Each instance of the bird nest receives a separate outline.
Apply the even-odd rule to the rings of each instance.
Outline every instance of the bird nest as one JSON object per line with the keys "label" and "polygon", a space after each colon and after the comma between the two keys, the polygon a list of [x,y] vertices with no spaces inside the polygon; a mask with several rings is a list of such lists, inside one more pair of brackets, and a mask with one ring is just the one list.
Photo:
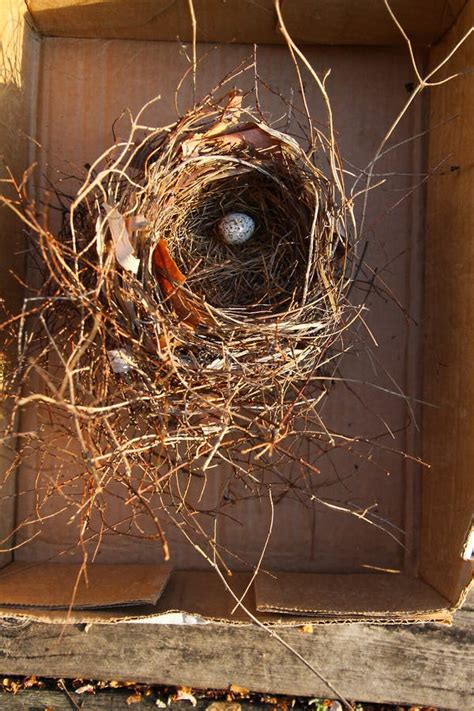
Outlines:
{"label": "bird nest", "polygon": [[[185,115],[180,121],[122,152],[119,165],[104,171],[80,192],[74,207],[83,223],[85,210],[95,228],[92,238],[74,227],[73,235],[85,267],[76,272],[80,283],[87,282],[97,295],[96,312],[103,314],[109,352],[124,360],[124,368],[156,379],[158,372],[167,371],[171,397],[184,386],[186,402],[201,407],[202,393],[214,393],[213,410],[233,401],[233,409],[253,403],[248,393],[261,404],[264,392],[273,391],[280,403],[282,391],[291,398],[291,386],[313,376],[326,360],[342,329],[347,308],[345,298],[351,261],[346,220],[347,206],[337,201],[336,184],[316,167],[293,138],[272,128],[241,107],[242,96],[232,93],[219,103],[205,103]],[[218,227],[227,214],[243,213],[254,219],[255,231],[249,240],[239,244],[225,242]]]}
{"label": "bird nest", "polygon": [[[334,443],[316,412],[343,346],[342,334],[358,312],[346,301],[354,258],[351,204],[344,196],[336,145],[312,127],[311,148],[306,152],[295,138],[268,125],[260,112],[243,106],[243,95],[233,92],[218,100],[210,96],[169,127],[143,130],[138,115],[126,140],[115,143],[90,169],[83,185],[65,212],[64,227],[57,236],[42,223],[31,205],[25,209],[29,226],[37,236],[45,277],[32,311],[36,313],[35,337],[25,338],[25,312],[20,329],[20,367],[15,380],[24,389],[18,407],[35,400],[45,412],[34,435],[22,434],[18,457],[27,459],[33,449],[58,458],[58,437],[66,437],[69,464],[56,465],[45,486],[44,502],[48,491],[62,491],[90,538],[98,541],[105,531],[127,532],[107,518],[106,492],[134,508],[125,530],[144,513],[153,521],[156,537],[160,538],[165,558],[170,556],[163,517],[203,538],[199,515],[208,474],[217,465],[228,466],[250,495],[262,496],[268,472],[281,493],[291,485],[282,473],[296,468],[306,473],[317,469],[300,452],[302,436]],[[221,221],[236,212],[250,219],[255,231],[239,244],[225,239]],[[205,510],[205,516],[216,515],[223,501]],[[31,380],[45,373],[40,390]],[[53,416],[57,426],[53,437],[48,424]],[[144,533],[137,523],[133,536]]]}

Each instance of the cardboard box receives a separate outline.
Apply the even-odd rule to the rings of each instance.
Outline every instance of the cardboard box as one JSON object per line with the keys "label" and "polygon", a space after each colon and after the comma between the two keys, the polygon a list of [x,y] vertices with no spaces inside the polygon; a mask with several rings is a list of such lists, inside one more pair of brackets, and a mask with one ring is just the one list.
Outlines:
{"label": "cardboard box", "polygon": [[[473,212],[470,206],[474,139],[469,120],[474,101],[473,81],[467,74],[431,90],[429,107],[425,96],[412,107],[395,138],[401,145],[380,164],[380,171],[398,176],[393,185],[376,193],[370,203],[369,223],[376,231],[370,263],[387,270],[387,286],[409,310],[411,321],[392,302],[373,298],[368,319],[380,345],[379,358],[403,391],[430,404],[421,411],[422,430],[405,426],[406,409],[403,398],[388,398],[377,389],[367,395],[372,412],[395,423],[395,448],[416,453],[431,465],[426,470],[408,458],[389,457],[383,463],[390,475],[368,464],[363,476],[357,476],[349,494],[363,501],[377,500],[380,518],[389,520],[395,533],[403,531],[403,548],[389,536],[339,512],[305,510],[291,501],[282,503],[264,564],[274,575],[259,574],[245,598],[248,608],[269,624],[301,624],[305,621],[448,621],[466,593],[472,575],[467,549],[474,505],[472,410],[474,391],[472,315]],[[111,125],[127,105],[135,111],[156,94],[162,95],[148,119],[160,126],[175,120],[174,97],[176,85],[189,64],[181,45],[192,40],[187,1],[65,0],[4,0],[0,6],[3,59],[0,136],[5,161],[17,177],[36,159],[40,173],[54,181],[61,173],[77,174],[112,142]],[[50,621],[108,621],[165,615],[171,612],[238,623],[249,622],[218,578],[189,546],[173,540],[171,568],[162,564],[158,547],[117,537],[105,543],[98,563],[89,564],[88,584],[82,580],[72,610],[68,608],[81,562],[76,533],[65,516],[43,521],[38,530],[17,528],[34,505],[35,464],[30,462],[5,483],[0,503],[2,543],[0,582],[0,614]],[[358,168],[368,163],[380,140],[406,100],[414,76],[406,45],[380,1],[311,3],[303,0],[283,4],[289,31],[318,70],[332,69],[329,87],[342,155]],[[233,0],[195,0],[201,54],[209,52],[198,69],[198,94],[214,85],[258,44],[259,71],[278,89],[289,92],[296,85],[293,67],[278,30],[273,2],[244,3]],[[420,66],[435,66],[473,24],[474,4],[434,2],[397,0],[392,7],[414,43]],[[236,509],[246,525],[224,524],[222,540],[241,557],[254,561],[266,534],[268,512],[257,502]],[[22,291],[10,271],[21,271],[24,243],[20,225],[5,208],[1,211],[2,289],[12,308],[21,304]],[[351,395],[336,393],[326,413],[330,421],[361,429],[375,425]],[[472,63],[472,42],[464,44],[445,69],[451,74]],[[413,175],[432,170],[442,162],[444,171],[413,191]],[[238,569],[229,581],[237,594],[246,589],[252,574]],[[307,84],[314,117],[325,114],[316,90]],[[354,363],[349,373],[360,380],[367,378],[368,364]],[[180,97],[183,110],[189,106],[192,91],[187,86]],[[344,483],[326,483],[335,502]],[[343,477],[354,462],[346,458],[336,463]],[[269,112],[278,110],[276,98],[266,97]],[[15,454],[6,447],[3,456],[6,467]]]}

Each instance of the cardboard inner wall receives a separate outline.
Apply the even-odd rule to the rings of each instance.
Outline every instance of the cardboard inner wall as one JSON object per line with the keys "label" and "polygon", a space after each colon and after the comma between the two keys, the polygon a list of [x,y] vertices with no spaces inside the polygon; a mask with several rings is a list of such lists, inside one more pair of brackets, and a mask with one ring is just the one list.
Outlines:
{"label": "cardboard inner wall", "polygon": [[[112,39],[136,39],[143,40],[190,41],[192,37],[188,0],[89,0],[25,0],[40,33],[49,36]],[[286,24],[294,40],[301,44],[368,45],[401,45],[400,34],[380,0],[337,1],[331,0],[282,0]],[[273,0],[193,0],[200,40],[204,42],[281,44],[281,36],[278,32]],[[391,7],[413,42],[420,45],[428,45],[437,41],[452,26],[466,0],[392,0]]]}
{"label": "cardboard inner wall", "polygon": [[[473,473],[474,441],[472,434],[474,391],[473,365],[474,359],[474,337],[472,325],[474,316],[472,291],[474,282],[474,218],[472,208],[473,193],[474,139],[472,120],[474,109],[474,80],[469,72],[454,81],[432,89],[430,107],[430,126],[440,126],[431,132],[429,144],[429,165],[432,170],[446,154],[450,154],[446,174],[438,179],[429,181],[427,199],[425,321],[426,336],[424,358],[425,387],[424,400],[438,404],[436,409],[426,407],[423,422],[424,457],[431,462],[430,476],[424,482],[422,507],[421,576],[453,602],[457,601],[461,592],[472,577],[472,563],[462,559],[462,550],[471,528],[474,505]],[[431,53],[430,66],[435,67],[474,24],[474,2],[467,5],[453,29]],[[474,42],[468,41],[453,58],[448,68],[439,74],[439,78],[471,68],[474,62]]]}
{"label": "cardboard inner wall", "polygon": [[[33,159],[33,145],[26,136],[34,136],[36,129],[34,123],[39,53],[39,38],[31,31],[25,17],[29,20],[23,0],[4,0],[0,5],[0,177],[4,179],[8,177],[7,167],[19,182],[24,172]],[[14,274],[22,277],[24,270],[24,242],[22,222],[9,210],[0,205],[0,280],[1,296],[5,301],[6,307],[14,313],[21,307],[23,293]],[[4,482],[4,474],[14,458],[14,443],[0,444],[0,480],[3,485],[0,500],[0,566],[9,561],[12,555],[8,550],[12,543],[11,534],[14,524],[14,501],[11,497],[15,490],[15,478],[13,474]],[[15,356],[14,349],[7,349],[0,335],[0,425],[3,431],[4,419],[8,417],[8,405],[2,401],[1,394],[4,376]],[[2,183],[2,193],[12,196],[12,192]]]}

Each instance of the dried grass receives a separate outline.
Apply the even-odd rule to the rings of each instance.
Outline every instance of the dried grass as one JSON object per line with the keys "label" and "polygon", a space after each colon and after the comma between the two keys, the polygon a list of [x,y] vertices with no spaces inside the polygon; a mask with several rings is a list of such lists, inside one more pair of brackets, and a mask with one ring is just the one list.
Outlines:
{"label": "dried grass", "polygon": [[[327,392],[327,378],[344,349],[343,332],[359,313],[346,299],[354,261],[355,232],[350,203],[340,191],[342,176],[335,146],[313,128],[307,154],[293,138],[270,127],[255,108],[243,107],[243,95],[233,92],[217,99],[211,94],[172,126],[142,131],[139,114],[125,143],[111,148],[93,167],[66,214],[61,234],[53,235],[17,185],[22,213],[36,239],[45,272],[33,325],[21,318],[20,365],[13,387],[24,392],[16,407],[35,401],[55,420],[64,439],[80,441],[80,452],[70,452],[67,481],[56,473],[51,488],[64,493],[87,529],[99,515],[101,532],[112,526],[105,521],[103,498],[109,488],[123,487],[122,497],[151,515],[166,559],[170,554],[160,518],[165,510],[180,527],[184,521],[203,536],[197,515],[209,472],[218,463],[227,462],[254,497],[263,495],[269,472],[280,476],[280,490],[289,488],[280,471],[312,467],[300,456],[301,427],[324,444],[333,441],[314,409]],[[257,224],[255,235],[242,246],[227,245],[218,238],[217,225],[222,216],[237,209],[251,215]],[[30,450],[44,449],[44,459],[55,457],[56,440],[41,424],[34,436],[23,435],[18,457],[27,458]],[[314,164],[327,155],[328,175]],[[330,166],[335,165],[339,175],[331,176]],[[156,514],[156,496],[162,512]]]}

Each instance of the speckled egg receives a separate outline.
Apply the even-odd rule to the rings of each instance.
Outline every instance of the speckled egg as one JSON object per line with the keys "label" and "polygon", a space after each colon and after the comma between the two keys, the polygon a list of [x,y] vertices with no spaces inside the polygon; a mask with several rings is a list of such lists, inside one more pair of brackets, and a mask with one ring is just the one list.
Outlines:
{"label": "speckled egg", "polygon": [[244,213],[235,212],[225,215],[218,224],[218,230],[222,240],[228,244],[235,245],[242,244],[252,237],[255,231],[255,222],[250,216]]}

